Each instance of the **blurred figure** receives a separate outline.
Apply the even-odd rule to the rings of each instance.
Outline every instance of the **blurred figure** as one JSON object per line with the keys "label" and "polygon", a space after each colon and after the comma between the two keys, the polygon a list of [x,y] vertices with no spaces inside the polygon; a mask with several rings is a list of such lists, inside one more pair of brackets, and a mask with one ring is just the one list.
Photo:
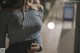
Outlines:
{"label": "blurred figure", "polygon": [[41,21],[43,14],[43,6],[41,5],[39,0],[25,0],[24,1],[22,0],[17,1],[19,0],[13,0],[15,1],[7,0],[5,4],[1,5],[0,16],[0,49],[1,47],[4,51],[5,49],[5,43],[6,33],[8,34],[9,42],[9,47],[7,48],[5,53],[31,53],[40,52],[42,49],[42,41],[40,31],[41,31],[42,19]]}

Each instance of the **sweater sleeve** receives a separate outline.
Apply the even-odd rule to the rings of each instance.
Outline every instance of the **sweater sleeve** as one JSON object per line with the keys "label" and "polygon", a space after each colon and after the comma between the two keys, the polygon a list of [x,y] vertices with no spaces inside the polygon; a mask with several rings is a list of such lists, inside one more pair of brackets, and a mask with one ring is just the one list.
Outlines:
{"label": "sweater sleeve", "polygon": [[4,18],[4,14],[2,13],[0,13],[0,48],[5,48],[5,44],[6,36],[6,25],[7,27],[6,22],[7,20],[6,17],[7,19],[6,14]]}
{"label": "sweater sleeve", "polygon": [[42,46],[43,48],[42,42],[42,38],[40,32],[39,33],[39,34],[37,38],[35,39],[35,43],[39,44],[40,45],[40,49],[36,52],[38,52],[42,51]]}

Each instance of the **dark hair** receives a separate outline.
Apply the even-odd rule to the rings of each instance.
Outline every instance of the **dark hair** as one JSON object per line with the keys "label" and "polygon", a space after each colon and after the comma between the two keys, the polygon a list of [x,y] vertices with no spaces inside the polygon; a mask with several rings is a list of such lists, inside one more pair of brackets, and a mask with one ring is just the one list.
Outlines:
{"label": "dark hair", "polygon": [[30,2],[33,0],[28,0]]}
{"label": "dark hair", "polygon": [[0,7],[5,4],[6,1],[4,0],[0,0]]}

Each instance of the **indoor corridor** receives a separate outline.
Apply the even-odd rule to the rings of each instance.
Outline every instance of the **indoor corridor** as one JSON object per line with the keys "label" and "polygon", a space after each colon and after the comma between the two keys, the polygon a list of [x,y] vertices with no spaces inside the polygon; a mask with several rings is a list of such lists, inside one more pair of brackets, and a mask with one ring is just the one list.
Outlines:
{"label": "indoor corridor", "polygon": [[[45,16],[47,17],[43,23],[42,33],[43,47],[43,51],[39,53],[74,53],[74,44],[75,30],[75,17],[73,21],[67,21],[63,20],[63,3],[62,3],[58,0],[56,0],[55,4],[53,5],[48,15],[49,16]],[[55,25],[54,29],[49,29],[47,25],[48,25],[49,22],[53,22]]]}

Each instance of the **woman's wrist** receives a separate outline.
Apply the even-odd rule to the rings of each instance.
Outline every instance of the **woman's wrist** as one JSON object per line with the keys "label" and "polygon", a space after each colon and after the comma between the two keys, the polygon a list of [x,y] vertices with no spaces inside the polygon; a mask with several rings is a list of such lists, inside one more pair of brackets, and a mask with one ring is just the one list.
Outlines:
{"label": "woman's wrist", "polygon": [[42,47],[40,45],[40,48],[35,51],[38,52],[42,51]]}

